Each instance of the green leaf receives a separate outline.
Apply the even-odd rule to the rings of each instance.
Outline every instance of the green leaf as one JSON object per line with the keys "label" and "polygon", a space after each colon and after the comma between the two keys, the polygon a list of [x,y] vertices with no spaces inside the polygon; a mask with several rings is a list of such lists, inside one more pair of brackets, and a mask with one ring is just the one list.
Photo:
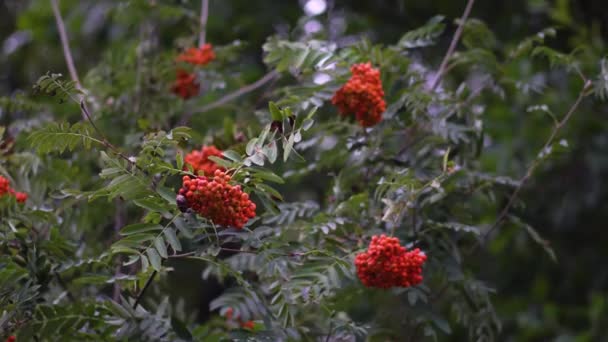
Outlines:
{"label": "green leaf", "polygon": [[280,184],[284,184],[284,180],[273,172],[261,169],[255,169],[253,172],[253,177],[261,179]]}
{"label": "green leaf", "polygon": [[220,166],[224,167],[225,168],[231,168],[233,167],[233,163],[227,160],[220,158],[216,156],[209,156],[208,158]]}
{"label": "green leaf", "polygon": [[257,185],[256,183],[256,188],[261,191],[266,193],[282,201],[283,199],[282,195],[275,189],[267,185],[262,183],[258,183]]}
{"label": "green leaf", "polygon": [[172,247],[174,251],[181,251],[182,247],[181,243],[177,237],[175,231],[172,229],[170,229],[169,228],[164,230],[164,234],[168,243]]}
{"label": "green leaf", "polygon": [[254,138],[250,140],[246,146],[246,154],[249,156],[253,155],[255,151],[255,149],[257,145],[258,138]]}
{"label": "green leaf", "polygon": [[288,159],[291,152],[293,148],[294,142],[294,138],[295,140],[294,134],[291,134],[286,144],[284,144],[284,148],[283,159],[285,163]]}
{"label": "green leaf", "polygon": [[157,249],[151,248],[146,249],[146,251],[149,261],[151,265],[156,271],[160,271],[161,269],[161,259],[159,255],[156,250]]}
{"label": "green leaf", "polygon": [[177,169],[182,170],[183,168],[184,162],[183,155],[179,150],[176,154],[176,165]]}
{"label": "green leaf", "polygon": [[134,204],[140,207],[151,211],[163,213],[168,212],[167,208],[161,204],[163,204],[163,203],[160,199],[156,198],[147,198],[143,199],[138,199],[133,201]]}
{"label": "green leaf", "polygon": [[268,105],[269,105],[269,109],[271,116],[271,120],[274,121],[282,121],[283,117],[283,115],[281,111],[278,107],[274,102],[270,101]]}
{"label": "green leaf", "polygon": [[154,245],[156,248],[161,257],[166,258],[168,258],[168,255],[164,240],[161,236],[157,236],[154,240]]}
{"label": "green leaf", "polygon": [[235,162],[241,162],[242,160],[241,155],[236,152],[232,150],[225,150],[227,151],[223,151],[223,156]]}
{"label": "green leaf", "polygon": [[268,144],[264,150],[263,150],[268,159],[270,163],[274,163],[275,162],[277,158],[278,150],[277,144],[273,141]]}
{"label": "green leaf", "polygon": [[132,224],[124,227],[120,230],[120,234],[124,236],[132,235],[132,234],[148,232],[153,231],[160,231],[164,228],[161,225],[149,223],[139,223],[135,224]]}

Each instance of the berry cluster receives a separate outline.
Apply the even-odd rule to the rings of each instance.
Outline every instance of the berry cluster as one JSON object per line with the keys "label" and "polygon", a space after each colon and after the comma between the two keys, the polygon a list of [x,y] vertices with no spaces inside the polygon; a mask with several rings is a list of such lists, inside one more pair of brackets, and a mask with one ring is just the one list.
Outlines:
{"label": "berry cluster", "polygon": [[208,158],[212,156],[222,157],[222,151],[212,145],[210,146],[204,146],[199,150],[195,150],[186,155],[184,159],[185,163],[191,165],[195,173],[202,171],[204,172],[204,175],[213,175],[216,170],[220,170],[223,171],[224,169]]}
{"label": "berry cluster", "polygon": [[200,85],[196,82],[196,78],[194,74],[191,74],[182,69],[178,69],[176,73],[176,79],[171,89],[172,92],[182,98],[185,99],[191,98],[199,93]]}
{"label": "berry cluster", "polygon": [[367,251],[356,256],[355,261],[358,276],[363,284],[367,287],[385,288],[398,287],[407,287],[416,285],[422,282],[422,266],[428,257],[418,249],[408,251],[405,247],[401,246],[397,238],[382,235],[380,236],[374,236]]}
{"label": "berry cluster", "polygon": [[189,63],[195,65],[205,65],[215,59],[215,54],[213,50],[212,45],[208,43],[199,48],[192,47],[187,50],[179,55],[176,59],[179,62],[184,62]]}
{"label": "berry cluster", "polygon": [[332,104],[337,106],[341,115],[345,116],[354,114],[356,119],[362,127],[370,127],[379,123],[382,119],[382,113],[386,110],[386,105],[379,70],[372,67],[370,62],[361,64],[354,64],[351,68],[352,75],[345,85],[336,92],[332,99]]}
{"label": "berry cluster", "polygon": [[14,196],[17,202],[20,203],[25,203],[28,197],[27,193],[13,191],[15,190],[10,187],[10,181],[5,178],[1,176],[0,177],[0,196],[11,195],[9,196]]}
{"label": "berry cluster", "polygon": [[[255,326],[255,323],[251,320],[244,322],[237,316],[234,317],[242,328],[247,329],[253,330]],[[225,313],[225,316],[228,322],[231,322],[233,319],[233,310],[232,308],[228,308]]]}
{"label": "berry cluster", "polygon": [[[173,84],[171,90],[174,93],[185,100],[190,98],[198,94],[200,90],[200,86],[196,80],[196,76],[194,73],[190,73],[182,69],[178,69],[176,79]],[[211,44],[205,44],[199,48],[193,47],[180,54],[176,59],[179,62],[184,62],[195,65],[206,65],[216,57]]]}
{"label": "berry cluster", "polygon": [[216,170],[212,177],[208,177],[200,176],[196,178],[192,178],[188,176],[183,176],[183,184],[176,199],[177,204],[182,210],[190,208],[202,216],[209,219],[215,224],[223,226],[230,226],[240,229],[246,224],[248,220],[256,216],[255,212],[256,206],[249,198],[248,194],[243,192],[238,184],[234,186],[228,183],[232,177],[220,170]]}

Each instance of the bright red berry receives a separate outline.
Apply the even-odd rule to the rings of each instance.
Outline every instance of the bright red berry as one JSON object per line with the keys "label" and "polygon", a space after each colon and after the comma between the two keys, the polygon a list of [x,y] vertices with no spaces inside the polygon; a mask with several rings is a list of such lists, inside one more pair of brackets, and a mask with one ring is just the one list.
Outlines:
{"label": "bright red berry", "polygon": [[241,322],[241,327],[245,329],[248,329],[253,330],[255,326],[255,324],[252,320],[245,322]]}
{"label": "bright red berry", "polygon": [[244,193],[238,185],[234,186],[229,184],[230,178],[224,171],[218,169],[213,172],[213,176],[199,176],[196,178],[183,177],[183,185],[176,197],[176,201],[182,211],[185,208],[189,208],[218,225],[234,227],[240,229],[251,219],[255,217],[256,206],[249,198],[249,196],[243,196]]}
{"label": "bright red berry", "polygon": [[204,44],[201,48],[192,47],[187,50],[179,55],[176,59],[177,61],[184,62],[196,65],[205,65],[215,59],[215,54],[213,48],[211,44]]}
{"label": "bright red berry", "polygon": [[196,76],[185,71],[179,68],[176,73],[176,79],[171,89],[172,92],[182,98],[185,99],[191,98],[199,93],[200,87],[196,80]]}
{"label": "bright red berry", "polygon": [[21,192],[15,192],[15,190],[10,187],[10,183],[9,180],[4,177],[0,176],[0,196],[9,195],[9,196],[13,196],[15,197],[17,202],[20,203],[25,203],[28,197],[29,196],[25,193]]}
{"label": "bright red berry", "polygon": [[11,188],[10,189],[10,184],[9,180],[1,176],[0,177],[0,196],[10,192]]}
{"label": "bright red berry", "polygon": [[379,70],[372,67],[370,62],[361,64],[354,64],[351,68],[352,75],[345,85],[336,92],[332,99],[332,104],[337,106],[341,115],[345,116],[354,114],[356,119],[362,127],[370,127],[379,123],[382,119],[382,113],[386,110],[386,105]]}
{"label": "bright red berry", "polygon": [[210,146],[204,146],[199,150],[195,150],[186,155],[184,159],[185,163],[191,165],[196,173],[199,171],[203,171],[205,175],[212,175],[217,170],[223,171],[224,169],[208,158],[211,156],[222,157],[222,151],[212,145]]}
{"label": "bright red berry", "polygon": [[405,247],[401,246],[397,238],[381,235],[379,236],[373,236],[367,251],[356,256],[355,261],[358,276],[362,283],[367,287],[385,288],[398,287],[407,287],[416,285],[422,282],[422,267],[427,258],[425,254],[418,249],[408,251]]}
{"label": "bright red berry", "polygon": [[16,337],[13,335],[12,335],[8,337],[6,341],[7,342],[14,342],[16,341]]}

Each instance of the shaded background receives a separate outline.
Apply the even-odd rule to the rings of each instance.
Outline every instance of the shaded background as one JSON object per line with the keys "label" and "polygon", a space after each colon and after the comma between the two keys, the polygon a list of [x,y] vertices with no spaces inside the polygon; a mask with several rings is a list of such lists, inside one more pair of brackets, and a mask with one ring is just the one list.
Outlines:
{"label": "shaded background", "polygon": [[[608,219],[608,189],[605,185],[608,174],[608,108],[589,98],[562,132],[570,147],[556,159],[542,165],[521,196],[526,205],[514,208],[535,227],[555,250],[558,262],[554,262],[519,229],[505,227],[486,251],[468,261],[478,264],[480,278],[490,280],[498,292],[493,299],[504,327],[499,340],[596,340],[608,330],[608,268],[608,234],[605,230]],[[348,1],[315,0],[269,1],[211,0],[207,39],[217,45],[230,44],[237,39],[244,44],[238,53],[247,55],[241,71],[249,82],[265,72],[260,48],[268,36],[278,33],[285,37],[307,34],[334,40],[341,45],[347,45],[364,37],[375,43],[394,44],[406,30],[423,25],[432,15],[443,14],[450,21],[460,16],[466,2],[449,0],[406,1],[402,0]],[[549,44],[561,51],[570,51],[584,44],[589,46],[582,58],[581,69],[596,67],[599,60],[608,51],[605,46],[608,36],[608,2],[596,0],[546,0],[484,1],[478,0],[471,15],[486,22],[498,37],[498,48],[514,45],[524,38],[550,26],[558,27],[558,35]],[[82,77],[103,58],[107,50],[128,48],[131,40],[143,34],[155,36],[155,43],[168,50],[176,49],[176,36],[187,40],[195,30],[199,1],[182,1],[184,6],[192,8],[191,17],[176,17],[159,9],[156,17],[138,17],[136,11],[121,12],[122,1],[70,1],[62,0],[61,7],[70,36],[75,62]],[[50,5],[47,1],[3,0],[0,4],[0,96],[9,96],[30,88],[39,76],[49,71],[67,73]],[[482,157],[482,163],[488,171],[520,177],[549,134],[550,124],[546,117],[534,116],[516,103],[507,108],[501,100],[488,97],[486,104],[488,133],[494,140]],[[572,81],[538,74],[533,67],[508,70],[523,79],[542,78],[540,88],[547,84],[547,90],[538,94],[540,103],[545,102],[561,113],[576,97],[580,85]],[[420,57],[431,66],[438,66],[455,28],[450,25],[437,46],[420,51]],[[214,295],[207,289],[186,289],[202,303]],[[129,6],[175,4],[181,1],[132,1]],[[7,125],[13,118],[0,110],[0,124]],[[194,121],[194,128],[202,127],[204,123]],[[457,330],[453,340],[460,339]]]}

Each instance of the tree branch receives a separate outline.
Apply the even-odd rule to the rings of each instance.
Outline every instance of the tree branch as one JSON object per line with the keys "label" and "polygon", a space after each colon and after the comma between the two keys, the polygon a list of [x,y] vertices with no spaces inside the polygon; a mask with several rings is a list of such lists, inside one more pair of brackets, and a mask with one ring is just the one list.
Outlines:
{"label": "tree branch", "polygon": [[464,28],[464,25],[469,16],[473,6],[475,0],[468,0],[466,7],[458,25],[446,54],[443,59],[439,68],[431,85],[430,90],[433,91],[435,90],[443,76],[446,71],[447,65],[449,60],[453,54],[461,36]]}
{"label": "tree branch", "polygon": [[[510,196],[506,204],[491,227],[486,231],[478,242],[471,248],[470,253],[476,250],[479,245],[483,243],[485,244],[491,233],[498,228],[507,215],[526,182],[530,179],[537,167],[541,164],[542,160],[541,158],[536,158],[531,164],[524,175],[519,181],[519,184]],[[581,102],[586,95],[587,91],[592,87],[592,81],[586,80],[583,87],[579,93],[577,98],[565,115],[560,121],[556,123],[551,133],[543,147],[540,153],[543,153],[549,149],[553,144],[555,139],[559,132],[565,125],[579,106]]]}
{"label": "tree branch", "polygon": [[203,48],[202,47],[205,43],[206,29],[208,18],[208,14],[209,0],[202,0],[201,5],[200,23],[199,38],[199,48]]}
{"label": "tree branch", "polygon": [[[237,90],[224,96],[216,101],[208,104],[204,106],[199,110],[197,114],[201,114],[221,106],[239,97],[257,89],[273,79],[280,74],[274,70],[269,72],[261,78],[256,81]],[[186,112],[180,120],[180,125],[186,125],[190,120],[195,113],[190,112]]]}
{"label": "tree branch", "polygon": [[79,89],[83,89],[79,79],[73,60],[69,44],[69,41],[65,27],[57,2],[57,0],[50,0],[51,5],[54,15],[62,46],[64,56],[71,79],[75,82]]}
{"label": "tree branch", "polygon": [[136,309],[143,297],[153,281],[157,273],[157,271],[153,271],[152,273],[147,280],[143,288],[136,298],[136,299],[133,305],[133,309]]}

